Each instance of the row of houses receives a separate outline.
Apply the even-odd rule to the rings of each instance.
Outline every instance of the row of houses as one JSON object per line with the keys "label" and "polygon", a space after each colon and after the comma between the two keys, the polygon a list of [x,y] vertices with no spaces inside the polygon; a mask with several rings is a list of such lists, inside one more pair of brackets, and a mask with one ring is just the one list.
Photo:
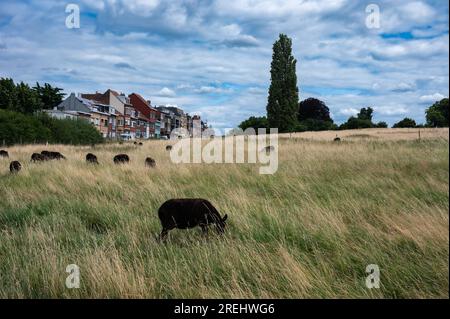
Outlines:
{"label": "row of houses", "polygon": [[151,105],[151,101],[144,99],[141,95],[134,93],[127,96],[110,89],[102,93],[98,92],[85,94],[78,94],[72,93],[54,109],[46,111],[50,116],[58,118],[81,119],[85,119],[91,122],[101,133],[105,138],[131,140],[138,139],[161,138],[169,137],[173,130],[179,128],[185,128],[191,135],[193,130],[193,124],[195,120],[200,122],[202,131],[207,128],[207,124],[201,120],[200,116],[196,115],[191,116],[178,107],[168,106],[161,106],[155,107]]}

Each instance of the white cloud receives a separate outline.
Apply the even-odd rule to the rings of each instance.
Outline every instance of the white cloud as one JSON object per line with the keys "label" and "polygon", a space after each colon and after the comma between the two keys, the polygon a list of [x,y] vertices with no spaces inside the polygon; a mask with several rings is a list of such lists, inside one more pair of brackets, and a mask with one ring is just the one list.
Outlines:
{"label": "white cloud", "polygon": [[164,88],[160,90],[157,94],[158,96],[167,97],[174,97],[176,95],[175,91],[172,90],[166,87],[164,87]]}
{"label": "white cloud", "polygon": [[435,93],[435,94],[428,95],[424,95],[420,97],[420,99],[422,102],[426,102],[433,103],[437,101],[439,101],[447,97],[439,93]]}
{"label": "white cloud", "polygon": [[[444,1],[378,1],[382,15],[382,30],[371,31],[364,27],[365,7],[359,1],[265,0],[157,1],[130,0],[82,1],[82,8],[96,15],[83,15],[80,30],[69,30],[64,27],[64,10],[59,1],[18,0],[13,2],[0,1],[0,54],[0,75],[33,84],[37,81],[51,83],[63,87],[66,91],[89,92],[111,88],[127,93],[138,92],[156,104],[169,103],[180,105],[189,112],[201,111],[213,125],[234,126],[250,115],[264,115],[266,106],[272,45],[279,33],[287,33],[293,40],[293,53],[298,60],[297,71],[301,99],[311,96],[323,99],[335,116],[335,121],[340,122],[357,113],[361,107],[374,106],[376,120],[384,120],[392,124],[405,114],[423,123],[425,105],[448,95],[449,76],[448,3]],[[420,37],[407,40],[394,36],[402,31]],[[382,33],[393,33],[393,38],[381,38]]]}
{"label": "white cloud", "polygon": [[397,1],[394,3],[388,3],[381,4],[381,24],[383,32],[393,32],[395,33],[404,32],[418,25],[431,23],[436,17],[436,10],[428,4],[422,1],[417,1],[413,2],[407,1]]}
{"label": "white cloud", "polygon": [[348,116],[354,116],[359,113],[359,110],[354,108],[344,108],[339,111],[340,114]]}
{"label": "white cloud", "polygon": [[[159,5],[160,1],[158,0],[120,0],[120,4],[134,14],[142,16],[149,16],[158,5]],[[116,1],[109,1],[109,5],[110,4],[114,6],[116,3]]]}
{"label": "white cloud", "polygon": [[217,93],[215,94],[223,93],[231,93],[233,90],[229,88],[224,88],[208,86],[201,86],[200,88],[196,89],[195,90],[196,93],[205,94]]}
{"label": "white cloud", "polygon": [[402,82],[394,86],[393,91],[398,92],[404,92],[411,91],[415,89],[415,85],[410,83]]}
{"label": "white cloud", "polygon": [[403,107],[405,106],[395,105],[391,105],[393,106],[385,106],[375,107],[374,112],[376,112],[382,115],[390,115],[388,116],[395,115],[400,115],[407,114],[408,112],[407,108]]}

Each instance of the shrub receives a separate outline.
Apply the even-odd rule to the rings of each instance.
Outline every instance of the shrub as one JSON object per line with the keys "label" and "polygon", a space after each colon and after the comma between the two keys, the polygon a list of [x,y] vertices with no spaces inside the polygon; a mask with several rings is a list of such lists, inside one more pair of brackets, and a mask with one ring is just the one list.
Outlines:
{"label": "shrub", "polygon": [[6,110],[0,110],[0,142],[10,145],[20,143],[43,143],[47,142],[63,144],[67,144],[84,145],[101,143],[103,139],[101,135],[88,121],[82,120],[70,120],[68,119],[62,120],[51,118],[47,115],[42,113],[38,115],[29,115]]}
{"label": "shrub", "polygon": [[9,145],[20,143],[40,143],[48,141],[51,137],[51,133],[50,129],[44,126],[37,117],[33,116],[6,110],[0,110],[0,142]]}
{"label": "shrub", "polygon": [[394,124],[393,128],[413,128],[417,126],[415,120],[408,118],[404,118],[404,119],[395,124]]}
{"label": "shrub", "polygon": [[301,127],[305,128],[305,131],[316,131],[333,130],[337,128],[337,126],[331,121],[327,121],[315,119],[307,119],[299,122],[299,127]]}
{"label": "shrub", "polygon": [[301,122],[309,119],[320,120],[324,122],[332,122],[329,109],[326,104],[322,101],[315,98],[309,98],[299,103],[299,107],[298,120]]}
{"label": "shrub", "polygon": [[388,124],[386,122],[380,121],[382,122],[378,122],[375,126],[378,128],[388,128]]}
{"label": "shrub", "polygon": [[269,126],[268,121],[266,117],[255,117],[253,116],[245,120],[239,124],[239,128],[240,128],[245,131],[248,128],[253,128],[257,131],[258,128],[268,128]]}
{"label": "shrub", "polygon": [[344,130],[349,129],[355,129],[370,128],[374,127],[374,125],[371,120],[358,118],[352,116],[352,117],[349,118],[348,121],[340,126],[340,129]]}
{"label": "shrub", "polygon": [[445,98],[429,107],[426,111],[426,116],[427,126],[434,127],[449,127],[449,99]]}

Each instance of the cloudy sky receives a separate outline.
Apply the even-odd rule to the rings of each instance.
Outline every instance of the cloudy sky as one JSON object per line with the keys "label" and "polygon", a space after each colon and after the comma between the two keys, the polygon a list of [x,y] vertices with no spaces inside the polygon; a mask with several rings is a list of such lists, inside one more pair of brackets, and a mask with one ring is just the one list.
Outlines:
{"label": "cloudy sky", "polygon": [[[10,1],[0,0],[0,77],[9,77],[32,84],[37,81],[50,83],[62,87],[66,93],[103,91],[109,88],[126,93],[137,92],[157,105],[166,104],[178,105],[193,114],[199,114],[216,128],[232,128],[251,115],[265,115],[272,45],[281,32],[293,38],[293,52],[298,61],[297,73],[301,99],[316,97],[324,100],[329,107],[336,122],[341,123],[361,107],[372,106],[375,110],[375,120],[392,124],[406,116],[414,118],[420,123],[424,121],[424,108],[449,94],[449,28],[447,0],[412,1],[296,0],[94,0],[66,1],[32,0]],[[80,28],[66,28],[66,7],[71,2],[80,7]],[[366,7],[371,3],[378,4],[380,11],[380,28],[368,28]]]}

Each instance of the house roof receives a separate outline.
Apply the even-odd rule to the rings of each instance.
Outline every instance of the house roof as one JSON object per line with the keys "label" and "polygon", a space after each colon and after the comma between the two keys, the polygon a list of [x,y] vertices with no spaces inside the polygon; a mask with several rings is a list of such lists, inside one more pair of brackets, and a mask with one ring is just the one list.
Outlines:
{"label": "house roof", "polygon": [[105,94],[109,92],[113,94],[113,95],[117,97],[118,95],[119,97],[119,93],[113,90],[109,89],[105,92]]}
{"label": "house roof", "polygon": [[99,103],[105,104],[109,104],[109,96],[106,94],[104,94],[97,92],[93,94],[81,94],[81,97],[85,99],[92,100]]}
{"label": "house roof", "polygon": [[135,96],[140,100],[142,100],[140,101],[148,106],[150,105],[147,103],[147,102],[140,94],[136,93],[133,93],[128,96],[130,96],[134,95]]}
{"label": "house roof", "polygon": [[[112,102],[110,102],[110,97],[109,93],[110,93],[116,97],[118,98],[120,97],[119,93],[113,90],[109,89],[102,93],[98,92],[91,94],[81,94],[82,97],[88,99],[93,100],[100,103],[107,105],[108,105]],[[124,101],[120,100],[124,103],[126,103],[126,101]]]}

